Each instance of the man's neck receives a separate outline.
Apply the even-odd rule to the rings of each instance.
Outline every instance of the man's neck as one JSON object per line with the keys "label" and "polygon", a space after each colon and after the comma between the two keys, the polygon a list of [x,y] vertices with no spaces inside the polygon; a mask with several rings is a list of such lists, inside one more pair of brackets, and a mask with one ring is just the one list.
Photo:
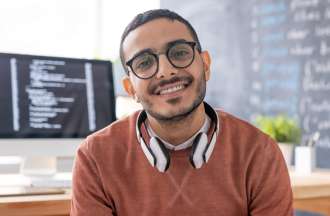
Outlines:
{"label": "man's neck", "polygon": [[148,120],[150,125],[153,130],[159,137],[168,142],[174,145],[177,145],[187,140],[195,134],[202,127],[205,120],[205,112],[204,105],[202,102],[196,109],[185,118],[178,121],[161,121],[161,122],[148,115]]}

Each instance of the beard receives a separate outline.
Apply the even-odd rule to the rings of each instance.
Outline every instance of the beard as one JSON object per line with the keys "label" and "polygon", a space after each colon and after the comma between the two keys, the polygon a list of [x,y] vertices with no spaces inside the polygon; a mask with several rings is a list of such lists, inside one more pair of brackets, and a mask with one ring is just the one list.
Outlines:
{"label": "beard", "polygon": [[[166,123],[172,122],[176,122],[186,118],[190,116],[190,114],[194,112],[204,100],[206,91],[206,83],[204,70],[200,76],[195,80],[191,75],[183,77],[176,77],[168,81],[164,81],[167,83],[172,83],[176,81],[186,80],[190,80],[190,86],[194,81],[196,82],[195,93],[196,95],[194,100],[187,106],[185,106],[174,112],[164,114],[156,109],[153,109],[153,103],[150,101],[142,97],[139,98],[144,109],[148,114],[157,120]],[[174,106],[180,102],[181,98],[173,98],[175,99],[170,99],[166,102]],[[151,85],[148,92],[152,94],[153,90],[160,84],[156,85]]]}

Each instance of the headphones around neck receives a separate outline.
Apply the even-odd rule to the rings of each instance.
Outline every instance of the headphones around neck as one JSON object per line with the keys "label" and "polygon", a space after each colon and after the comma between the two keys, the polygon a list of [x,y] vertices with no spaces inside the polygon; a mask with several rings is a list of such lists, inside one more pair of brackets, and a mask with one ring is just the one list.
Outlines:
{"label": "headphones around neck", "polygon": [[[219,132],[219,121],[218,116],[215,110],[211,106],[204,102],[205,112],[210,118],[213,123],[213,128],[212,123],[210,129],[214,128],[209,142],[208,137],[206,133],[202,132],[198,133],[193,142],[189,160],[192,166],[196,169],[200,169],[205,162],[206,164],[210,157],[215,145],[217,136]],[[167,149],[162,141],[157,137],[151,137],[148,145],[143,138],[141,128],[147,118],[147,113],[143,110],[140,113],[137,119],[136,126],[136,132],[138,140],[146,157],[152,166],[157,168],[157,170],[161,172],[165,172],[169,168],[170,162],[170,155]]]}

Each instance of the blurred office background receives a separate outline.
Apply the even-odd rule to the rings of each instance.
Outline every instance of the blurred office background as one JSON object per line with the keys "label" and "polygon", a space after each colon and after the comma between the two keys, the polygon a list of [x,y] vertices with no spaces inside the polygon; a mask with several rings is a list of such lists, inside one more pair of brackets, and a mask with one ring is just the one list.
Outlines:
{"label": "blurred office background", "polygon": [[[330,28],[328,24],[330,17],[329,1],[289,1],[217,0],[197,1],[181,0],[142,0],[138,1],[128,0],[114,1],[110,0],[2,0],[0,8],[0,52],[47,56],[90,59],[109,60],[113,63],[113,73],[117,105],[116,109],[118,118],[140,107],[128,98],[121,87],[121,78],[124,74],[118,55],[120,37],[126,25],[137,13],[156,8],[168,8],[176,11],[190,21],[196,29],[204,49],[209,50],[212,58],[212,74],[208,86],[206,100],[212,104],[249,121],[259,114],[267,114],[271,115],[282,112],[298,120],[304,131],[303,143],[316,131],[320,131],[321,137],[317,147],[318,158],[317,167],[330,168],[330,122],[330,86],[330,63],[326,62],[330,55]],[[17,173],[22,159],[16,156],[0,157],[0,173]],[[58,171],[70,171],[72,167],[73,157],[63,157],[58,160]],[[313,215],[300,213],[299,215]],[[284,67],[275,67],[280,64]]]}
{"label": "blurred office background", "polygon": [[[124,0],[120,1],[92,0],[46,0],[48,1],[38,0],[25,1],[17,0],[2,0],[0,10],[0,24],[1,28],[0,41],[0,53],[9,53],[74,58],[90,59],[109,60],[113,63],[113,74],[115,89],[115,93],[118,99],[117,112],[117,116],[123,116],[132,110],[136,110],[140,107],[127,98],[121,86],[121,78],[124,74],[119,58],[119,44],[121,35],[125,27],[132,18],[138,13],[149,9],[158,8],[160,3],[158,0],[146,0],[138,1]],[[19,169],[20,157],[0,157],[0,173],[16,173]],[[72,164],[72,158],[63,158],[58,161],[58,167],[59,171],[67,171],[71,170]]]}

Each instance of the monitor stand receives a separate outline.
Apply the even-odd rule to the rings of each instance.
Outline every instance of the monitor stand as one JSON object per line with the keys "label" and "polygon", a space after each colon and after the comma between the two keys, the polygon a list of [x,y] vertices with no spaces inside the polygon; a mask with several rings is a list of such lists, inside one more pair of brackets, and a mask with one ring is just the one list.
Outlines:
{"label": "monitor stand", "polygon": [[56,174],[57,166],[56,168],[57,164],[56,157],[36,156],[33,156],[29,157],[24,157],[22,161],[20,169],[20,173],[24,175],[34,177],[32,176],[39,177],[50,177]]}
{"label": "monitor stand", "polygon": [[36,187],[57,187],[62,188],[71,187],[72,173],[57,173],[57,157],[37,156],[32,156],[23,158],[20,169],[20,173],[29,179],[31,186]]}

